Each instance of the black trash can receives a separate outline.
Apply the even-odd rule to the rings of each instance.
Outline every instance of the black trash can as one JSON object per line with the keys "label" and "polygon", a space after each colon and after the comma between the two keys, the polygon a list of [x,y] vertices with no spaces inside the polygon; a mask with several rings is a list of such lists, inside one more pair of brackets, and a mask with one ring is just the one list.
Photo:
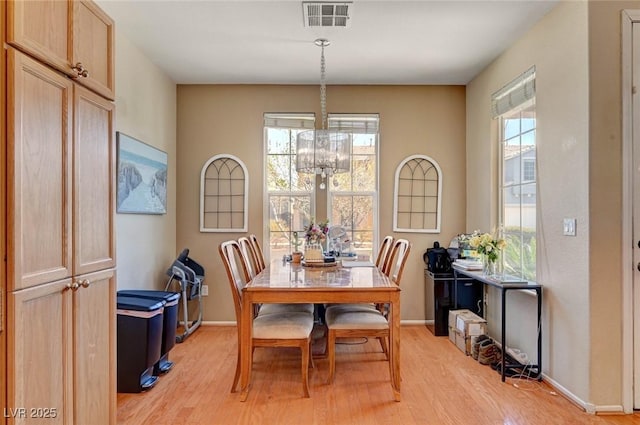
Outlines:
{"label": "black trash can", "polygon": [[179,301],[181,296],[179,292],[173,292],[154,290],[120,290],[117,295],[130,296],[155,300],[164,301],[163,332],[160,359],[154,366],[154,376],[168,372],[173,366],[173,362],[168,360],[168,353],[174,347],[176,340],[176,335]]}
{"label": "black trash can", "polygon": [[119,295],[117,299],[117,391],[124,393],[138,393],[153,387],[159,378],[154,373],[154,365],[159,361],[162,341],[164,301]]}

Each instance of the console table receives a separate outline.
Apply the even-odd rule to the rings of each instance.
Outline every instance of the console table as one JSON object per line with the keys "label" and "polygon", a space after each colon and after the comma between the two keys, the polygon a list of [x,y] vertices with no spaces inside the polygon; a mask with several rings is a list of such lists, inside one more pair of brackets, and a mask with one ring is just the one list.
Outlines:
{"label": "console table", "polygon": [[533,365],[526,365],[524,368],[535,369],[536,373],[535,377],[540,381],[542,377],[541,359],[542,337],[541,320],[542,298],[542,285],[506,276],[490,276],[484,275],[482,271],[476,271],[466,270],[453,263],[454,277],[454,300],[453,304],[454,308],[458,308],[457,299],[457,293],[458,279],[465,279],[472,278],[486,286],[491,286],[499,289],[501,294],[501,342],[503,349],[503,353],[501,363],[501,378],[504,383],[505,379],[505,373],[507,368],[523,367],[519,364],[506,364],[506,357],[505,355],[507,346],[506,341],[506,295],[508,291],[515,290],[529,290],[535,292],[537,301],[537,364]]}

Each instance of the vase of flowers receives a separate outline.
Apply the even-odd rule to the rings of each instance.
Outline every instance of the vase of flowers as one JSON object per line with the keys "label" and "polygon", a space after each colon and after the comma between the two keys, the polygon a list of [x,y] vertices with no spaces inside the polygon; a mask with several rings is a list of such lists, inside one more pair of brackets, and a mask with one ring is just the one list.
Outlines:
{"label": "vase of flowers", "polygon": [[494,276],[499,273],[497,269],[499,256],[501,250],[507,245],[504,239],[495,237],[488,233],[481,233],[478,231],[474,231],[469,240],[469,245],[482,255],[484,275]]}
{"label": "vase of flowers", "polygon": [[318,245],[322,246],[327,238],[328,228],[328,220],[322,221],[317,223],[316,224],[312,218],[309,224],[304,231],[305,238],[305,242],[306,246],[314,245]]}

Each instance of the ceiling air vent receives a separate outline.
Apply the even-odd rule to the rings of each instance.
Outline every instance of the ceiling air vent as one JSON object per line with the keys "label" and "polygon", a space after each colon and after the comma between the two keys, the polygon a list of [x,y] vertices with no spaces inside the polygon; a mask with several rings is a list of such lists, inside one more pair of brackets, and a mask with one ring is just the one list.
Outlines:
{"label": "ceiling air vent", "polygon": [[351,14],[353,6],[353,2],[325,2],[312,1],[308,2],[303,2],[304,26],[307,27],[348,27],[350,23]]}

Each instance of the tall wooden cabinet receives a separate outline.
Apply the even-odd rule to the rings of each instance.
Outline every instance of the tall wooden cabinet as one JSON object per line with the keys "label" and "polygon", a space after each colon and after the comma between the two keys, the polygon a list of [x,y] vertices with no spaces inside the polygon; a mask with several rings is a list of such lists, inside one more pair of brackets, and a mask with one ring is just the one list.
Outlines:
{"label": "tall wooden cabinet", "polygon": [[110,100],[114,100],[114,71],[113,50],[114,26],[113,21],[91,1],[77,0],[58,0],[16,1],[10,0],[8,4],[7,25],[7,42],[43,62],[76,79],[80,83]]}
{"label": "tall wooden cabinet", "polygon": [[[5,417],[9,424],[44,422],[32,414],[48,414],[47,424],[116,424],[116,372],[115,343],[116,339],[115,226],[115,175],[114,106],[101,87],[67,72],[52,52],[63,51],[69,35],[80,34],[96,44],[95,54],[104,51],[104,25],[84,25],[88,14],[101,17],[99,22],[111,21],[92,2],[40,1],[6,3],[8,46],[3,52],[6,63],[6,92],[3,96],[6,125],[6,171],[7,203],[3,211],[6,216],[6,402]],[[112,70],[113,38],[111,22],[109,28],[108,54],[101,58]],[[113,81],[108,88],[113,98]],[[86,42],[78,51],[90,48]],[[80,26],[73,20],[81,16]]]}

